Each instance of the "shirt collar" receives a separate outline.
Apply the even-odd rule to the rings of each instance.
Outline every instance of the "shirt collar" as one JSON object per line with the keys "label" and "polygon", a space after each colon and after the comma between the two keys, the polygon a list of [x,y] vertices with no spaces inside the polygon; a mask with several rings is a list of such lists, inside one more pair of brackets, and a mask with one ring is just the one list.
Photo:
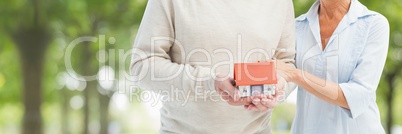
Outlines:
{"label": "shirt collar", "polygon": [[[359,19],[359,18],[375,14],[375,12],[370,11],[363,5],[357,0],[351,0],[351,5],[349,11],[338,25],[338,26],[335,30],[328,43],[326,49],[329,47],[334,38],[348,27]],[[320,1],[318,0],[317,0],[312,6],[308,12],[304,15],[303,15],[296,19],[296,21],[303,21],[307,20],[310,27],[312,33],[316,41],[320,48],[322,47],[321,43],[320,34],[319,22],[318,15],[318,9],[320,5]]]}
{"label": "shirt collar", "polygon": [[[353,23],[357,21],[360,17],[363,17],[375,14],[376,13],[369,10],[357,0],[351,0],[351,5],[349,10],[346,16],[348,20],[349,23]],[[318,9],[320,4],[320,0],[317,0],[312,6],[306,14],[301,16],[296,19],[296,21],[303,21],[307,19],[308,21],[313,22],[311,21],[316,21],[315,18],[316,17],[318,16]]]}

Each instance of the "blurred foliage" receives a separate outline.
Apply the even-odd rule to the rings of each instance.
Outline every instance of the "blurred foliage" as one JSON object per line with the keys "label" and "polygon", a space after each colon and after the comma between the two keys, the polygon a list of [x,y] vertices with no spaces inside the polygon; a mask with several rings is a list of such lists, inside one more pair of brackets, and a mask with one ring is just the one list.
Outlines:
{"label": "blurred foliage", "polygon": [[[1,0],[0,5],[0,128],[0,133],[19,133],[21,128],[24,105],[21,100],[23,92],[20,54],[12,36],[18,30],[36,26],[41,26],[51,33],[51,39],[45,55],[44,74],[42,79],[43,89],[39,90],[43,95],[43,103],[41,107],[44,123],[45,133],[61,133],[63,116],[67,116],[67,127],[70,133],[81,133],[83,128],[83,109],[74,110],[69,105],[65,111],[67,115],[63,115],[63,106],[69,104],[72,97],[78,95],[82,96],[83,92],[76,90],[70,90],[64,85],[60,85],[60,74],[66,71],[64,60],[64,52],[70,42],[80,37],[85,36],[99,37],[105,35],[106,42],[115,37],[116,43],[105,43],[109,47],[127,51],[130,49],[145,9],[146,0]],[[401,70],[402,66],[402,18],[402,0],[361,0],[369,9],[379,12],[388,18],[391,28],[391,33],[389,53],[383,76],[377,92],[377,101],[380,109],[382,122],[386,126],[388,117],[393,117],[392,125],[402,125],[402,115],[398,113],[402,110],[402,106],[396,102],[402,102],[402,88],[402,74]],[[151,126],[153,122],[143,115],[148,115],[140,103],[133,101],[125,114],[111,109],[108,117],[111,122],[116,121],[122,122],[122,133],[156,133]],[[83,72],[81,64],[84,56],[82,46],[77,46],[73,51],[72,60],[73,68],[79,73],[88,73],[94,76],[98,71],[99,61],[96,56],[100,49],[96,43],[89,43],[92,55],[88,62],[92,69],[88,72]],[[295,111],[295,106],[291,104],[284,104],[274,110],[272,121],[273,128],[277,128],[278,122],[287,122],[289,130]],[[99,115],[99,105],[97,98],[101,95],[92,95],[98,90],[99,86],[91,90],[92,97],[89,101],[90,108],[90,125],[98,127]],[[308,11],[314,0],[294,0],[296,17]],[[121,71],[121,65],[127,72],[130,59],[126,57],[124,64],[110,65],[116,72]],[[102,64],[116,63],[121,57],[114,59],[108,59],[107,63]],[[393,112],[389,115],[390,104]],[[274,131],[280,133],[287,133],[282,131]],[[393,99],[389,102],[390,94]]]}
{"label": "blurred foliage", "polygon": [[[131,43],[141,20],[147,0],[117,0],[113,1],[107,0],[6,0],[0,2],[0,111],[0,133],[20,133],[24,106],[22,102],[23,88],[23,84],[22,80],[24,77],[21,71],[21,54],[13,37],[17,33],[22,33],[28,29],[43,29],[51,33],[51,39],[45,55],[44,74],[39,82],[42,83],[42,90],[38,88],[37,92],[41,92],[43,102],[41,107],[44,123],[45,133],[62,133],[61,127],[66,127],[67,133],[83,133],[83,117],[90,116],[89,123],[98,121],[103,118],[109,121],[109,116],[105,117],[101,116],[101,113],[108,113],[108,110],[100,110],[106,104],[99,104],[97,98],[103,95],[96,95],[98,86],[91,87],[87,86],[85,91],[91,90],[88,100],[90,115],[85,115],[82,109],[76,110],[71,108],[71,98],[78,95],[82,96],[83,92],[78,90],[67,88],[68,83],[59,82],[66,80],[59,77],[66,71],[64,59],[64,53],[69,43],[78,38],[83,36],[100,38],[102,36],[106,36],[106,45],[112,45],[108,43],[109,36],[115,40],[113,43],[114,47],[127,51],[131,48]],[[95,75],[98,71],[99,62],[95,54],[100,50],[106,48],[99,48],[99,42],[86,44],[91,46],[86,51],[91,54],[88,61],[84,61],[85,54],[85,45],[79,45],[72,50],[72,61],[73,68],[77,73]],[[129,127],[129,123],[121,124],[121,131],[137,132],[130,128],[139,128],[137,127]],[[82,62],[89,62],[89,70],[83,70]],[[120,120],[136,120],[142,118],[124,118],[120,117]],[[105,62],[111,63],[116,62],[117,59],[109,59]],[[118,71],[120,65],[110,66]],[[136,109],[140,109],[140,105],[134,105]],[[119,119],[110,117],[110,121]],[[110,94],[102,98],[109,98]],[[95,129],[99,127],[95,122]],[[65,119],[68,124],[63,124]],[[14,116],[9,116],[12,112]],[[127,63],[121,66],[127,66]]]}

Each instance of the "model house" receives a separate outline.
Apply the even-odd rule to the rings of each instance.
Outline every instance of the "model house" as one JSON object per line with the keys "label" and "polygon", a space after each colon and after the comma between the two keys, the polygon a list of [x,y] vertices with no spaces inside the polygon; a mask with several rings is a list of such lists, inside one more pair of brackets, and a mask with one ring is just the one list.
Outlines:
{"label": "model house", "polygon": [[275,93],[275,86],[277,83],[277,79],[275,62],[273,61],[268,61],[268,62],[246,63],[235,63],[234,66],[234,79],[236,88],[240,91],[242,97],[250,96],[254,95],[263,94],[269,94],[274,95]]}

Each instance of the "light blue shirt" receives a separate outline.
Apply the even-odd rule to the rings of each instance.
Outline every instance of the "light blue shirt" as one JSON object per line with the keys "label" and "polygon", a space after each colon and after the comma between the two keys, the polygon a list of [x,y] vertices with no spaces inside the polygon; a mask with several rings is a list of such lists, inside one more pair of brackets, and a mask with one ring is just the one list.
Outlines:
{"label": "light blue shirt", "polygon": [[320,36],[320,31],[318,15],[319,1],[316,2],[306,14],[302,15],[296,19],[296,35],[297,43],[296,64],[298,68],[319,77],[339,84],[345,96],[350,109],[345,109],[327,102],[311,94],[300,87],[298,88],[297,103],[297,112],[293,123],[291,133],[296,134],[385,134],[380,119],[379,110],[376,104],[376,91],[386,59],[389,39],[389,25],[387,19],[380,14],[369,10],[357,0],[352,0],[351,6],[349,11],[339,24],[329,41],[323,52]]}

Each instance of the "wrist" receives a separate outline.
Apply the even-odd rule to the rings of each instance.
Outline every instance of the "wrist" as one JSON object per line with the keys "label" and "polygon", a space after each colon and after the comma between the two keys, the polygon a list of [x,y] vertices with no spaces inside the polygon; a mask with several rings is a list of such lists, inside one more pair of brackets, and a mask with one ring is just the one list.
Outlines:
{"label": "wrist", "polygon": [[298,69],[294,69],[292,72],[292,76],[290,82],[299,83],[302,79],[302,71]]}

